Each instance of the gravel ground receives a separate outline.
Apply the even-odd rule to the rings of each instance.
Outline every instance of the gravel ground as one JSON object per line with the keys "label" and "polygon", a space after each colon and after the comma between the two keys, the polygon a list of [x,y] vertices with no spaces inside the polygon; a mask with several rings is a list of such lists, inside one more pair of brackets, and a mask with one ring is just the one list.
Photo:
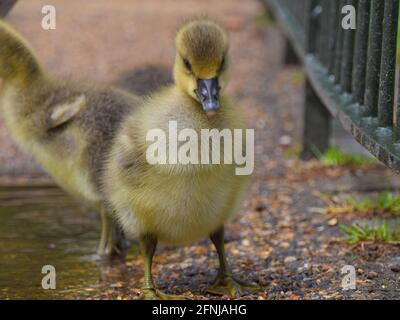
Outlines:
{"label": "gravel ground", "polygon": [[[257,1],[224,0],[214,1],[135,1],[129,0],[85,2],[53,0],[58,16],[57,31],[44,31],[40,29],[40,7],[45,1],[32,0],[19,3],[8,17],[9,21],[28,38],[46,67],[54,73],[64,77],[89,79],[105,83],[115,83],[129,90],[144,94],[149,90],[139,79],[152,82],[155,77],[160,84],[170,81],[169,73],[174,57],[173,34],[182,21],[205,13],[223,23],[231,35],[231,82],[227,90],[246,111],[249,128],[256,129],[256,169],[248,194],[238,215],[227,227],[227,250],[237,273],[243,278],[257,282],[264,288],[257,295],[243,297],[247,299],[377,299],[399,298],[400,251],[398,246],[373,243],[351,246],[337,240],[339,235],[338,224],[349,222],[353,217],[320,213],[312,208],[326,206],[318,195],[322,192],[330,195],[354,192],[362,193],[399,187],[399,183],[392,173],[378,164],[365,168],[326,168],[315,161],[305,162],[285,156],[287,149],[300,143],[301,131],[303,77],[300,67],[286,67],[282,65],[283,41],[279,28],[261,17],[262,8]],[[154,273],[158,286],[167,292],[183,294],[195,299],[211,299],[216,297],[203,293],[216,273],[216,255],[207,239],[192,246],[183,248],[161,247],[155,259]],[[143,277],[143,259],[134,259],[101,268],[104,291],[93,298],[130,299],[136,297]],[[8,140],[6,130],[0,129],[2,174],[10,173],[14,176],[29,173],[40,177],[41,171]],[[352,265],[356,268],[357,290],[343,291],[341,270],[344,265]],[[366,190],[366,180],[371,187]],[[3,180],[11,182],[6,176]]]}

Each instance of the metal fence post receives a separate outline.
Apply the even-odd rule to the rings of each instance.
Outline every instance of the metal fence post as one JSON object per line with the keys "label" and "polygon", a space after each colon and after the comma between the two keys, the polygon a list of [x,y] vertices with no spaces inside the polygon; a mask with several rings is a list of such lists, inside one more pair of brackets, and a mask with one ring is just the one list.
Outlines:
{"label": "metal fence post", "polygon": [[[305,85],[304,102],[304,113],[303,148],[301,156],[303,160],[308,160],[312,158],[317,157],[319,153],[325,152],[329,146],[331,116],[308,80],[307,80]],[[315,16],[315,9],[319,2],[314,0],[310,0],[306,8],[308,16],[308,20],[306,28],[306,49],[308,53],[313,54],[315,49],[315,34],[317,21],[318,17]]]}
{"label": "metal fence post", "polygon": [[285,47],[284,58],[283,63],[286,65],[297,65],[301,62],[300,61],[291,43],[287,38],[285,41]]}
{"label": "metal fence post", "polygon": [[305,87],[305,103],[304,120],[303,143],[303,148],[301,156],[302,159],[307,160],[317,157],[321,153],[325,152],[329,146],[329,141],[331,129],[331,116],[329,112],[325,107],[309,81],[307,79]]}
{"label": "metal fence post", "polygon": [[378,102],[378,117],[380,125],[384,127],[387,126],[391,126],[393,122],[394,90],[395,84],[396,56],[396,49],[397,51],[396,43],[398,26],[399,4],[399,0],[386,0],[384,6],[383,34],[382,43],[382,53],[380,69],[379,97]]}
{"label": "metal fence post", "polygon": [[12,8],[17,1],[18,0],[1,0],[0,3],[0,17],[5,17]]}

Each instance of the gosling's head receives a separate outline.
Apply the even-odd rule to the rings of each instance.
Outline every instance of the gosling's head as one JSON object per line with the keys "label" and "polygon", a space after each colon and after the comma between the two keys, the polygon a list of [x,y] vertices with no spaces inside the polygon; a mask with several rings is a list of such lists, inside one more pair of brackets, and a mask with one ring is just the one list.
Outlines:
{"label": "gosling's head", "polygon": [[227,66],[228,36],[222,27],[212,21],[204,20],[194,20],[181,27],[176,36],[176,59],[174,69],[174,77],[176,85],[182,90],[199,102],[207,116],[210,118],[216,115],[220,107],[219,95],[221,90],[225,87],[227,80]]}

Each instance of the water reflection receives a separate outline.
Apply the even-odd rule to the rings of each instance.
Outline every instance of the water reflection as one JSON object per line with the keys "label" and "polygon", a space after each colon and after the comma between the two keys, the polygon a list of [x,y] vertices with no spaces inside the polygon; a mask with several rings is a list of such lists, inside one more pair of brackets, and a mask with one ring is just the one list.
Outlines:
{"label": "water reflection", "polygon": [[[82,206],[56,188],[14,188],[0,189],[0,299],[84,299],[97,297],[118,277],[125,279],[129,278],[125,262],[114,262],[110,265],[96,260],[95,253],[99,235],[99,219],[98,214]],[[53,265],[56,269],[57,290],[43,290],[41,284],[43,275],[41,271],[44,265]]]}

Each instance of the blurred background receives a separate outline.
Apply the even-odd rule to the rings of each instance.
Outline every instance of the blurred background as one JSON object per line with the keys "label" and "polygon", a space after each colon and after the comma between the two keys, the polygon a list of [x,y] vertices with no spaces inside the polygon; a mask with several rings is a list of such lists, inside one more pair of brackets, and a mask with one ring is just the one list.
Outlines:
{"label": "blurred background", "polygon": [[[57,30],[43,30],[41,9],[49,1],[31,0],[18,2],[5,19],[29,41],[46,69],[59,77],[115,85],[142,96],[171,81],[171,70],[174,60],[174,35],[178,27],[188,19],[205,16],[218,20],[230,34],[231,81],[226,91],[245,111],[249,128],[254,128],[256,133],[256,168],[248,194],[238,215],[227,229],[227,250],[235,259],[235,271],[263,286],[264,292],[245,298],[252,299],[326,299],[397,298],[399,289],[400,253],[397,239],[386,241],[362,238],[349,242],[341,226],[349,226],[358,221],[370,222],[383,219],[392,226],[397,220],[400,199],[397,194],[400,181],[392,172],[374,161],[338,124],[334,122],[333,147],[318,159],[305,162],[300,159],[305,75],[300,65],[283,65],[285,38],[261,0],[179,0],[51,1],[57,12]],[[137,249],[132,249],[125,263],[116,263],[110,266],[99,266],[94,258],[99,232],[98,216],[59,190],[33,159],[17,148],[0,122],[0,299],[32,298],[109,299],[130,299],[136,297],[143,277],[141,259],[137,259]],[[182,248],[162,247],[155,261],[155,275],[161,290],[186,294],[192,298],[211,299],[204,291],[215,275],[217,263],[216,256],[207,240]],[[349,292],[342,291],[340,269],[347,264],[355,265],[358,277],[357,290]],[[57,290],[41,289],[41,267],[49,263],[57,268]]]}

